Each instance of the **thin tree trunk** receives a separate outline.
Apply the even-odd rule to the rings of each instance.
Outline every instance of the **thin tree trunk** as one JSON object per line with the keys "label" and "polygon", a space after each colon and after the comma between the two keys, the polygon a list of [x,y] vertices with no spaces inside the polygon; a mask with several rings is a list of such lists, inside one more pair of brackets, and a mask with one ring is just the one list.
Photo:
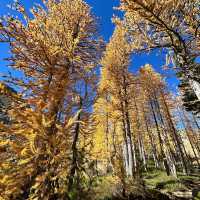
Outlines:
{"label": "thin tree trunk", "polygon": [[167,156],[164,151],[163,145],[163,141],[161,135],[161,134],[158,123],[156,116],[156,113],[155,113],[153,105],[152,100],[150,100],[151,111],[152,111],[155,124],[156,124],[157,134],[158,132],[159,143],[161,154],[161,160],[163,161],[164,167],[168,176],[170,175],[169,166],[168,162],[167,161]]}
{"label": "thin tree trunk", "polygon": [[139,118],[139,111],[138,106],[137,104],[135,95],[133,94],[134,105],[136,110],[136,121],[138,133],[138,141],[139,151],[140,157],[143,162],[145,171],[147,171],[146,160],[146,159],[143,143],[143,138],[141,134],[141,126]]}
{"label": "thin tree trunk", "polygon": [[[145,112],[144,114],[144,118],[146,130],[149,138],[152,150],[154,160],[155,164],[155,168],[159,168],[159,162],[157,152],[155,143],[153,141],[152,135],[149,128],[145,114]],[[142,111],[144,112],[144,110]]]}
{"label": "thin tree trunk", "polygon": [[106,137],[106,143],[107,151],[107,155],[109,155],[107,159],[107,172],[109,167],[110,161],[110,157],[109,153],[110,155],[109,142],[109,116],[107,111],[106,116],[106,133],[105,131]]}
{"label": "thin tree trunk", "polygon": [[[80,124],[78,121],[75,126],[74,137],[72,145],[72,166],[69,174],[68,191],[68,192],[72,190],[74,182],[74,178],[76,171],[78,167],[77,165],[78,153],[77,145],[79,137],[80,131]],[[82,107],[82,99],[80,96],[79,108],[81,111]],[[77,119],[79,122],[81,119],[81,113],[79,113]]]}
{"label": "thin tree trunk", "polygon": [[[182,122],[184,126],[185,131],[187,135],[189,141],[192,148],[193,153],[196,161],[197,161],[198,166],[200,167],[199,159],[195,149],[195,145],[193,140],[193,136],[192,138],[189,132],[193,133],[192,129],[191,131],[192,128],[189,123],[188,119],[184,111],[183,110],[183,115],[185,120],[182,119],[184,118],[181,118]],[[186,125],[185,122],[183,121],[186,121]],[[198,148],[197,151],[198,153]]]}
{"label": "thin tree trunk", "polygon": [[168,118],[170,126],[171,126],[172,132],[174,136],[176,142],[180,155],[181,160],[183,167],[183,171],[185,174],[189,174],[189,173],[186,160],[185,159],[183,151],[178,137],[177,132],[174,126],[174,124],[172,120],[172,117],[167,104],[164,96],[162,91],[161,90],[161,95],[165,108]]}
{"label": "thin tree trunk", "polygon": [[129,171],[129,169],[128,171],[130,165],[129,160],[129,155],[128,142],[126,128],[125,118],[124,109],[123,102],[121,102],[121,109],[122,115],[122,119],[123,129],[122,127],[123,131],[123,136],[125,144],[125,156],[124,156],[126,168],[126,172],[128,175]]}
{"label": "thin tree trunk", "polygon": [[123,83],[124,97],[125,95],[124,102],[124,109],[125,115],[126,127],[128,139],[130,141],[128,141],[130,145],[130,150],[132,162],[132,174],[134,177],[136,170],[137,172],[137,169],[138,165],[136,164],[137,166],[135,170],[135,166],[136,160],[134,158],[133,142],[134,142],[132,139],[131,127],[130,123],[129,110],[128,111],[129,107],[129,104],[127,99],[128,97],[127,91],[127,87],[126,78],[124,74],[123,79]]}
{"label": "thin tree trunk", "polygon": [[[157,110],[158,114],[162,129],[163,135],[163,139],[164,137],[163,141],[165,142],[166,146],[166,151],[165,156],[166,154],[166,158],[168,161],[168,165],[172,175],[176,177],[177,177],[176,166],[175,158],[174,153],[171,147],[169,138],[168,133],[166,129],[166,127],[161,111],[158,99],[155,93],[154,92],[154,96],[155,100],[154,103]],[[174,148],[175,150],[176,148],[176,146],[173,142]],[[174,139],[173,136],[172,138]]]}
{"label": "thin tree trunk", "polygon": [[158,135],[159,143],[161,154],[161,160],[163,160],[165,156],[163,148],[163,143],[162,139],[161,134],[158,123],[154,109],[153,105],[150,99],[151,112],[152,111],[153,116],[157,131]]}

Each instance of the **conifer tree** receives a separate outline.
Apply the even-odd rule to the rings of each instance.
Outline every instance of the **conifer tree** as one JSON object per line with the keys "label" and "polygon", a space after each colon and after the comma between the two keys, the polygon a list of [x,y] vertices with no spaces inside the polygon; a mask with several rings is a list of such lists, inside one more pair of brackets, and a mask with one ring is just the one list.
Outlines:
{"label": "conifer tree", "polygon": [[[184,96],[185,104],[188,109],[194,111],[195,113],[199,113],[200,89],[199,63],[195,60],[198,56],[199,42],[199,5],[198,1],[180,0],[163,0],[159,1],[149,0],[121,0],[121,4],[120,9],[125,11],[125,23],[129,30],[128,32],[133,43],[133,52],[150,51],[156,49],[168,49],[167,64],[169,64],[169,57],[171,57],[177,70],[178,76],[180,78]],[[195,103],[198,106],[191,106]],[[184,85],[188,85],[186,89]]]}
{"label": "conifer tree", "polygon": [[[1,195],[6,199],[60,199],[73,198],[74,193],[72,188],[67,186],[75,183],[75,177],[78,173],[77,169],[84,171],[84,166],[81,162],[87,149],[84,145],[83,147],[85,135],[92,131],[92,125],[87,125],[91,122],[89,109],[91,101],[94,96],[95,82],[95,68],[101,53],[101,43],[97,38],[96,22],[90,11],[90,7],[82,0],[63,0],[61,1],[54,0],[44,1],[42,6],[37,5],[31,10],[32,16],[31,18],[23,6],[17,1],[12,7],[22,15],[23,19],[14,18],[8,15],[1,23],[0,30],[0,35],[2,42],[9,42],[12,55],[9,60],[13,69],[18,70],[22,73],[22,77],[6,77],[8,82],[19,87],[19,91],[21,98],[14,102],[12,107],[9,112],[13,123],[9,126],[1,124],[1,134],[7,139],[1,143],[7,150],[2,163],[3,175],[1,173]],[[80,89],[80,85],[85,85],[85,87]],[[88,95],[89,91],[91,94],[90,98]],[[84,143],[89,143],[86,139]]]}

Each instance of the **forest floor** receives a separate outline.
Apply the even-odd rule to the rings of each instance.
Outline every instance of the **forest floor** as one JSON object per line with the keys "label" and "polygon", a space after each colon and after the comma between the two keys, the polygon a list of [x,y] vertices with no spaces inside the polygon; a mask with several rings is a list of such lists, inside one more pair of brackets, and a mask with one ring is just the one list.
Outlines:
{"label": "forest floor", "polygon": [[[189,176],[186,176],[180,173],[178,174],[178,178],[176,179],[177,178],[171,176],[167,176],[166,173],[161,171],[156,170],[149,173],[145,173],[144,175],[144,179],[147,187],[153,189],[158,190],[163,193],[169,195],[169,196],[174,198],[191,199],[193,198],[194,193],[200,193],[200,173],[194,173]],[[200,195],[199,198],[200,200]]]}
{"label": "forest floor", "polygon": [[[166,199],[177,200],[200,200],[200,173],[194,173],[189,176],[184,176],[183,174],[179,173],[177,178],[171,176],[167,176],[165,172],[157,170],[152,170],[154,171],[143,173],[143,177],[147,190],[151,193],[151,197],[145,199],[148,200],[153,199],[162,200]],[[118,186],[113,184],[117,182],[115,181],[113,176],[105,176],[107,177],[102,177],[98,179],[97,183],[96,192],[96,198],[94,199],[101,200],[127,200],[125,199],[127,198],[112,198],[113,194],[114,194],[120,190]],[[141,197],[129,197],[127,199],[132,200],[143,200],[143,198]],[[155,195],[152,194],[155,193]]]}

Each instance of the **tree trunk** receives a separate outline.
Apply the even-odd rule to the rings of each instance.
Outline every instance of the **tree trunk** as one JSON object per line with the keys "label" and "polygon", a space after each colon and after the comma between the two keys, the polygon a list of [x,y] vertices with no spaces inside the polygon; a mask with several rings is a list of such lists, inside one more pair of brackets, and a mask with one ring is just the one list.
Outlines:
{"label": "tree trunk", "polygon": [[183,151],[180,143],[179,138],[177,134],[177,132],[174,126],[174,124],[172,120],[172,117],[167,104],[166,100],[164,96],[163,91],[161,91],[161,95],[165,108],[166,112],[168,117],[167,117],[174,136],[175,141],[177,145],[179,151],[182,164],[183,168],[183,173],[187,174],[188,176],[189,172],[188,167],[187,168],[187,163],[185,159]]}
{"label": "tree trunk", "polygon": [[[195,145],[193,139],[193,137],[191,137],[190,132],[193,133],[192,129],[191,131],[192,128],[189,123],[188,119],[184,111],[183,110],[184,121],[182,117],[181,118],[184,128],[188,138],[190,144],[192,148],[193,153],[196,161],[197,161],[198,166],[200,167],[199,159],[195,149]],[[198,153],[198,150],[197,151]]]}
{"label": "tree trunk", "polygon": [[[157,168],[158,170],[159,166],[159,162],[157,152],[156,146],[154,142],[153,143],[152,133],[150,131],[147,121],[145,114],[146,113],[144,113],[144,117],[146,130],[149,138],[152,150],[154,160],[155,164],[155,168]],[[144,112],[144,110],[142,111]]]}
{"label": "tree trunk", "polygon": [[[68,191],[69,192],[71,191],[73,187],[75,174],[78,167],[77,165],[78,153],[77,145],[79,137],[80,129],[80,124],[78,121],[75,126],[74,137],[72,145],[72,164],[71,169],[69,174]],[[80,96],[79,109],[81,110],[82,108],[82,99]],[[80,121],[81,119],[81,112],[78,115],[77,120]]]}

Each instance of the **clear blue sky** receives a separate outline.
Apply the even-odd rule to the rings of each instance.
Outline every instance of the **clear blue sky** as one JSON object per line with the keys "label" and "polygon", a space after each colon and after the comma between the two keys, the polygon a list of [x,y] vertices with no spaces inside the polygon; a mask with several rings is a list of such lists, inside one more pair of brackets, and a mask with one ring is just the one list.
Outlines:
{"label": "clear blue sky", "polygon": [[[112,18],[113,14],[117,15],[121,15],[118,11],[114,10],[113,7],[117,7],[119,4],[119,0],[86,0],[88,3],[92,8],[92,12],[99,18],[100,28],[100,33],[104,38],[107,42],[108,41],[113,32],[114,28],[114,26],[111,21],[111,16]],[[134,55],[133,57],[133,61],[131,67],[131,71],[132,71],[136,72],[139,68],[141,66],[147,63],[152,64],[154,67],[158,72],[162,72],[161,67],[165,62],[165,57],[163,53],[155,52],[153,52],[148,55],[145,54],[141,55]],[[9,51],[8,47],[4,44],[0,44],[0,72],[5,72],[9,70],[6,66],[7,64],[3,59],[9,56]],[[13,1],[11,0],[0,0],[0,14],[1,16],[9,12],[8,8],[5,6]],[[22,3],[28,8],[30,8],[34,3],[38,3],[41,1],[39,0],[21,0]],[[174,90],[177,84],[177,79],[173,77],[174,78],[168,78],[167,81],[170,86],[170,88]]]}

